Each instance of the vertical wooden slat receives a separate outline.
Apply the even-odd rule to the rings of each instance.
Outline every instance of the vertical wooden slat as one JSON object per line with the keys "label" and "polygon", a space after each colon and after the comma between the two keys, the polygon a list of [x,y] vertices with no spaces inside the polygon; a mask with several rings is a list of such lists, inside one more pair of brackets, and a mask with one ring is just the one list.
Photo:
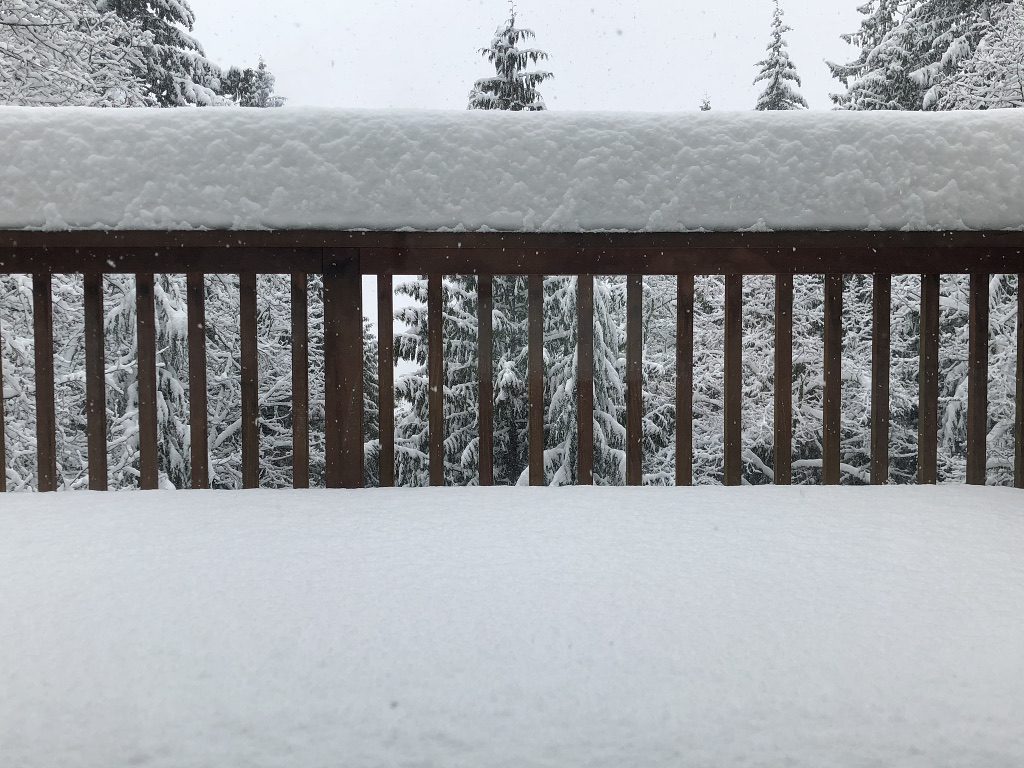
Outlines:
{"label": "vertical wooden slat", "polygon": [[136,274],[136,312],[139,452],[140,490],[152,490],[158,488],[159,481],[158,464],[156,338],[154,296],[154,277],[152,273]]}
{"label": "vertical wooden slat", "polygon": [[872,361],[871,428],[871,483],[876,485],[888,483],[889,476],[890,396],[891,340],[891,275],[876,274],[873,278]]}
{"label": "vertical wooden slat", "polygon": [[33,302],[35,359],[37,460],[38,464],[38,488],[40,492],[55,491],[57,482],[56,457],[56,423],[54,393],[53,331],[52,318],[52,281],[49,273],[33,274]]}
{"label": "vertical wooden slat", "polygon": [[594,388],[593,384],[594,350],[593,302],[594,290],[594,275],[578,275],[577,288],[577,314],[578,318],[577,359],[577,443],[578,447],[577,468],[577,484],[582,485],[593,485],[594,428]]}
{"label": "vertical wooden slat", "polygon": [[209,467],[206,346],[205,276],[201,273],[186,273],[186,285],[188,328],[190,440],[191,488],[196,489],[210,488]]}
{"label": "vertical wooden slat", "polygon": [[479,434],[479,485],[484,486],[493,486],[493,299],[493,277],[488,274],[481,274],[478,278],[478,412]]}
{"label": "vertical wooden slat", "polygon": [[309,363],[308,340],[308,273],[292,273],[291,278],[291,297],[292,413],[292,462],[293,488],[309,488],[309,394],[308,371]]}
{"label": "vertical wooden slat", "polygon": [[726,276],[725,303],[724,421],[724,483],[731,486],[740,485],[742,480],[742,342],[743,275],[730,274]]}
{"label": "vertical wooden slat", "polygon": [[843,274],[827,274],[825,279],[824,328],[824,402],[823,425],[823,468],[822,479],[824,485],[835,485],[840,483],[841,378],[842,350]]}
{"label": "vertical wooden slat", "polygon": [[1019,273],[1017,277],[1017,356],[1016,389],[1015,446],[1015,488],[1024,489],[1024,273]]}
{"label": "vertical wooden slat", "polygon": [[677,278],[676,382],[675,478],[675,485],[680,486],[691,486],[693,481],[693,370],[694,274],[679,274]]}
{"label": "vertical wooden slat", "polygon": [[103,275],[95,272],[84,274],[84,329],[86,376],[86,405],[89,489],[104,492],[108,488],[107,469],[105,369],[104,352]]}
{"label": "vertical wooden slat", "polygon": [[6,492],[6,439],[5,435],[6,429],[5,421],[6,421],[4,402],[2,391],[3,387],[3,354],[2,329],[0,329],[0,493]]}
{"label": "vertical wooden slat", "polygon": [[259,381],[257,347],[257,308],[256,293],[257,277],[255,273],[246,271],[239,275],[240,311],[241,412],[242,486],[247,489],[259,487],[259,424],[258,385]]}
{"label": "vertical wooden slat", "polygon": [[379,403],[378,410],[379,432],[379,487],[394,487],[395,469],[394,371],[393,291],[392,275],[380,273],[377,277],[378,381]]}
{"label": "vertical wooden slat", "polygon": [[427,301],[428,305],[428,373],[429,447],[429,477],[431,486],[443,486],[445,482],[444,459],[444,359],[443,336],[443,276],[438,274],[429,274],[428,279]]}
{"label": "vertical wooden slat", "polygon": [[793,393],[792,388],[793,360],[793,277],[789,275],[776,275],[775,317],[774,390],[774,482],[778,485],[790,485],[792,480]]}
{"label": "vertical wooden slat", "polygon": [[541,486],[545,484],[544,450],[544,385],[543,352],[544,291],[542,275],[530,274],[528,280],[528,368],[529,390],[529,483],[533,486]]}
{"label": "vertical wooden slat", "polygon": [[989,315],[989,275],[976,273],[971,275],[970,284],[968,387],[967,446],[967,483],[974,485],[984,485],[986,481],[988,412],[988,365],[989,351],[988,347]]}
{"label": "vertical wooden slat", "polygon": [[642,350],[643,346],[642,331],[643,318],[642,313],[642,275],[629,275],[627,279],[626,338],[627,357],[626,370],[627,385],[626,474],[626,485],[635,486],[642,484],[642,449],[643,427],[642,392]]}
{"label": "vertical wooden slat", "polygon": [[363,405],[362,293],[359,248],[325,249],[323,258],[325,377],[325,480],[328,488],[361,488],[363,484],[363,439],[362,435]]}
{"label": "vertical wooden slat", "polygon": [[920,307],[920,329],[918,431],[918,468],[917,479],[919,484],[935,484],[937,479],[938,408],[939,326],[939,302],[940,274],[923,274],[921,278]]}

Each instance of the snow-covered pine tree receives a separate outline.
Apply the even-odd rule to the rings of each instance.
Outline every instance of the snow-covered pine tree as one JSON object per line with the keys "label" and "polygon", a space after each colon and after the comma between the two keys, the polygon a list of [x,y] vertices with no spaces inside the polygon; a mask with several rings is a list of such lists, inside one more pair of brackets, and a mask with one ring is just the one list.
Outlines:
{"label": "snow-covered pine tree", "polygon": [[972,56],[960,62],[953,71],[940,81],[932,91],[932,100],[925,103],[941,110],[966,109],[1024,108],[1024,0],[1015,0],[1002,6],[993,8],[991,18],[984,18],[976,23],[980,40]]}
{"label": "snow-covered pine tree", "polygon": [[98,11],[92,0],[0,0],[0,103],[19,105],[145,106],[151,102],[146,85],[136,74],[143,65],[146,51],[153,41],[137,21],[123,19],[111,12]]}
{"label": "snow-covered pine tree", "polygon": [[755,109],[763,111],[772,110],[783,110],[806,109],[807,103],[803,96],[795,89],[801,85],[801,80],[788,54],[788,45],[784,37],[785,33],[792,29],[783,22],[783,14],[779,0],[775,0],[771,35],[766,58],[759,62],[760,71],[753,83],[766,82],[765,88],[759,97]]}
{"label": "snow-covered pine tree", "polygon": [[895,78],[890,74],[894,71],[907,71],[909,53],[896,43],[899,38],[893,34],[902,19],[906,0],[870,0],[857,9],[865,16],[858,31],[842,35],[844,42],[859,48],[860,52],[854,61],[846,63],[827,62],[833,76],[846,88],[845,92],[830,95],[833,101],[839,108],[860,110],[881,109],[914,109],[920,98],[919,90],[907,77]]}
{"label": "snow-covered pine tree", "polygon": [[284,98],[274,95],[275,78],[261,56],[257,69],[247,68],[243,71],[237,67],[231,67],[221,79],[221,94],[228,97],[239,106],[264,108],[284,106]]}
{"label": "snow-covered pine tree", "polygon": [[136,72],[147,85],[160,106],[211,105],[227,103],[219,94],[221,69],[207,58],[202,46],[190,33],[194,24],[194,14],[187,0],[99,0],[98,6],[101,11],[111,11],[126,21],[140,27],[151,35],[151,43],[144,51],[144,60]]}
{"label": "snow-covered pine tree", "polygon": [[510,14],[508,20],[496,32],[489,48],[480,49],[480,54],[495,67],[495,76],[476,80],[469,96],[468,109],[527,111],[539,111],[547,108],[537,88],[546,80],[553,77],[552,72],[537,70],[527,71],[528,66],[547,59],[548,54],[538,49],[518,47],[521,42],[536,37],[532,30],[516,27],[516,9],[510,1]]}
{"label": "snow-covered pine tree", "polygon": [[878,109],[920,110],[937,107],[944,80],[970,59],[989,26],[1000,17],[1009,0],[873,0],[859,9],[867,15],[859,32],[843,37],[862,48],[857,60],[846,65],[831,65],[834,74],[848,89],[832,97],[842,108],[863,110]]}

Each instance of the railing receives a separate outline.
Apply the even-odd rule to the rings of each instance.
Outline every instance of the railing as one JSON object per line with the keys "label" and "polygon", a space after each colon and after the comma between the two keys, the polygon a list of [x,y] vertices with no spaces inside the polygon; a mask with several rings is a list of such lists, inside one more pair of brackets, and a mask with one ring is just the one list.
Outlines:
{"label": "railing", "polygon": [[[429,474],[431,485],[444,484],[442,274],[477,275],[478,291],[480,485],[493,484],[492,276],[528,275],[529,403],[543,403],[543,275],[578,275],[578,317],[593,317],[593,275],[626,275],[626,483],[634,486],[642,482],[642,276],[677,275],[676,484],[693,482],[693,328],[695,275],[725,275],[724,382],[724,483],[741,483],[742,325],[744,275],[775,275],[774,443],[775,483],[788,484],[792,478],[793,275],[825,275],[824,336],[823,483],[840,482],[840,442],[843,274],[872,274],[873,298],[870,479],[875,484],[887,483],[889,460],[890,314],[892,274],[921,274],[918,482],[937,482],[939,275],[970,274],[967,446],[967,482],[985,484],[988,398],[988,275],[1015,274],[1024,286],[1024,233],[840,233],[662,234],[440,234],[296,232],[124,232],[0,233],[0,272],[33,274],[38,488],[43,492],[57,489],[51,275],[69,273],[84,274],[89,488],[107,488],[102,274],[135,273],[139,372],[138,415],[140,488],[158,486],[156,356],[153,273],[187,274],[188,334],[192,486],[205,489],[210,483],[207,429],[204,274],[235,273],[240,276],[242,486],[255,488],[259,482],[256,297],[256,274],[290,272],[292,288],[292,346],[293,472],[295,488],[309,486],[309,400],[306,279],[312,272],[323,276],[325,358],[326,486],[354,488],[363,486],[362,395],[362,274],[378,275],[380,486],[393,486],[395,453],[392,277],[397,274],[427,274],[429,418]],[[580,322],[578,340],[578,482],[589,485],[593,476],[593,323]],[[1024,307],[1018,292],[1014,479],[1017,488],[1024,485]],[[529,481],[535,486],[545,484],[543,408],[529,408]],[[5,460],[4,428],[0,423],[0,467]]]}

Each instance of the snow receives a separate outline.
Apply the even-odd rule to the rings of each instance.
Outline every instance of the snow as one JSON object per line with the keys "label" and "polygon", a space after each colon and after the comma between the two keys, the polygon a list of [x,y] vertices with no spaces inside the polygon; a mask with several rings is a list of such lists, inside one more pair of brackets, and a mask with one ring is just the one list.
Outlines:
{"label": "snow", "polygon": [[0,229],[76,229],[277,228],[562,231],[661,231],[777,229],[1024,229],[1024,119],[1013,110],[954,113],[748,113],[632,114],[349,111],[310,109],[91,110],[0,107],[5,157],[0,166]]}
{"label": "snow", "polygon": [[5,766],[39,766],[406,766],[436,767],[808,766],[1018,766],[1024,763],[1024,558],[1024,493],[1008,489],[947,486],[935,488],[464,489],[23,494],[0,496],[0,747]]}

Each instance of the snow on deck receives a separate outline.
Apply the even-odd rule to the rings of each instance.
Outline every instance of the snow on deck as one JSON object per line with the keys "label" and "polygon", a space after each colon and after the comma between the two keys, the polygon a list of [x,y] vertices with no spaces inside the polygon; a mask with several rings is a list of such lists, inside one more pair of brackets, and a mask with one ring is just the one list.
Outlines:
{"label": "snow on deck", "polygon": [[601,767],[756,766],[983,766],[995,768],[1024,765],[1024,495],[1019,490],[948,487],[941,488],[456,489],[370,491],[79,493],[0,496],[0,763],[21,768],[242,766]]}
{"label": "snow on deck", "polygon": [[772,229],[1024,229],[1024,117],[1013,110],[947,113],[746,113],[628,114],[348,111],[313,109],[88,110],[0,107],[4,157],[0,164],[0,228],[233,229],[277,228],[559,231],[665,231]]}

